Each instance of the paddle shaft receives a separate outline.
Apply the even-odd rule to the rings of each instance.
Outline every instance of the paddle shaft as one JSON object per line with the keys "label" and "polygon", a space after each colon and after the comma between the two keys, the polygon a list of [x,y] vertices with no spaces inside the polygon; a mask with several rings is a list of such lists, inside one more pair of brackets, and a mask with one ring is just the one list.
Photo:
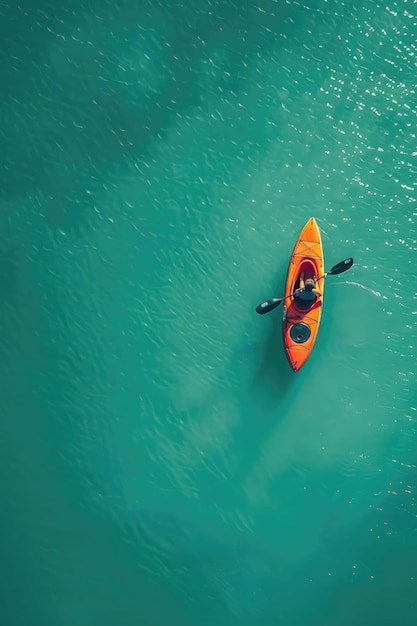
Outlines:
{"label": "paddle shaft", "polygon": [[[295,295],[300,291],[302,291],[298,289],[293,293],[278,299],[274,298],[263,302],[255,308],[258,314],[263,314],[268,312],[272,310],[277,307],[280,303],[286,299]],[[327,272],[322,276],[316,280],[316,284],[320,280],[325,279],[329,275],[333,275],[345,272],[347,270],[353,265],[353,258],[350,257],[340,262],[334,266]]]}

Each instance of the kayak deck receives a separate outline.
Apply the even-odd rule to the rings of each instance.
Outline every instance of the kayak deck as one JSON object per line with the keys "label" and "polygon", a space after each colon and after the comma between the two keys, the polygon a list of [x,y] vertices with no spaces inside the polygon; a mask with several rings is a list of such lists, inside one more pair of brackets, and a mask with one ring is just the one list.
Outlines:
{"label": "kayak deck", "polygon": [[[289,362],[294,371],[298,371],[306,362],[314,346],[320,325],[324,290],[324,265],[323,249],[320,232],[315,218],[310,218],[302,230],[296,242],[290,259],[285,286],[286,305],[283,314],[283,339],[285,351]],[[301,302],[291,295],[298,288],[301,271],[305,271],[305,279],[316,277],[320,278],[315,286],[320,293],[312,304]]]}

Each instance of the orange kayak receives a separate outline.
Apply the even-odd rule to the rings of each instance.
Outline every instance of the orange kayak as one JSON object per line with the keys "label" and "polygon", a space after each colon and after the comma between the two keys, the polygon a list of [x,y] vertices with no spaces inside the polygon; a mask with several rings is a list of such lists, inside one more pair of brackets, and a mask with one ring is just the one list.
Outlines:
{"label": "orange kayak", "polygon": [[299,287],[300,272],[304,272],[304,280],[315,277],[319,278],[316,288],[320,293],[313,304],[300,302],[294,295],[285,300],[283,312],[283,341],[288,360],[293,370],[298,371],[304,364],[310,355],[316,340],[320,324],[325,280],[321,278],[324,274],[324,263],[323,250],[320,232],[315,219],[311,217],[302,230],[293,250],[288,268],[285,291],[285,297],[289,296]]}

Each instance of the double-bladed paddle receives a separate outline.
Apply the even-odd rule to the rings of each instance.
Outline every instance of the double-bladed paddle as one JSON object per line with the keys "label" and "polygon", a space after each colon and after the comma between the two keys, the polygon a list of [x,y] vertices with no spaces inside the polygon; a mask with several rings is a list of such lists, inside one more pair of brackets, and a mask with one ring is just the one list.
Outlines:
{"label": "double-bladed paddle", "polygon": [[[297,292],[293,293],[281,298],[272,298],[263,302],[256,307],[256,312],[261,315],[269,312],[279,306],[281,302],[290,297],[295,295]],[[329,275],[334,275],[342,273],[346,271],[352,267],[353,263],[353,258],[349,257],[340,262],[334,266],[327,272],[322,276],[317,279],[318,280],[325,278]]]}

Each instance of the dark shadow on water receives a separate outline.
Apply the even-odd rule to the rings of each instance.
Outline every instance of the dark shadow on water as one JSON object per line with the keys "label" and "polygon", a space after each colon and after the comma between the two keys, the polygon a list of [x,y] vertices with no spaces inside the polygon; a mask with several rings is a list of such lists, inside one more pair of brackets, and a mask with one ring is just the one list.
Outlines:
{"label": "dark shadow on water", "polygon": [[268,315],[264,342],[260,345],[258,354],[259,362],[254,378],[253,385],[254,389],[259,390],[263,389],[272,393],[278,397],[282,397],[289,389],[294,379],[294,374],[287,360],[284,349],[282,335],[282,310],[276,309]]}
{"label": "dark shadow on water", "polygon": [[[286,358],[282,338],[282,308],[278,308],[263,316],[257,315],[255,311],[257,302],[253,304],[253,313],[262,331],[262,340],[239,350],[235,353],[233,368],[237,367],[238,393],[240,400],[240,424],[238,436],[239,447],[237,475],[241,472],[246,473],[248,468],[259,460],[259,456],[262,446],[271,436],[272,432],[285,414],[285,405],[296,383],[295,376]],[[287,262],[283,260],[273,282],[275,286],[271,290],[271,295],[282,294]],[[282,250],[282,259],[287,259],[288,250]]]}
{"label": "dark shadow on water", "polygon": [[[254,351],[253,358],[256,364],[254,374],[248,392],[262,402],[277,407],[291,389],[294,378],[294,374],[285,355],[282,336],[282,310],[282,303],[275,309],[262,317],[254,313],[263,331],[263,341],[257,345]],[[282,262],[274,280],[274,293],[279,294],[283,293],[287,263],[286,259],[289,251],[281,250]]]}
{"label": "dark shadow on water", "polygon": [[19,294],[20,286],[20,267],[22,260],[22,253],[20,249],[16,244],[0,239],[0,290],[1,296],[0,319],[0,367],[5,367],[6,371],[10,366],[11,360],[15,359],[17,339],[19,334],[19,329],[22,315],[21,315]]}
{"label": "dark shadow on water", "polygon": [[294,375],[286,359],[283,347],[281,333],[281,319],[278,312],[277,316],[272,314],[268,320],[264,341],[260,344],[248,348],[247,357],[252,361],[250,369],[243,378],[241,382],[241,395],[243,399],[241,409],[241,441],[240,448],[245,447],[243,465],[247,464],[250,458],[257,458],[259,451],[259,446],[270,437],[272,431],[280,421],[284,411],[284,405],[294,386]]}

